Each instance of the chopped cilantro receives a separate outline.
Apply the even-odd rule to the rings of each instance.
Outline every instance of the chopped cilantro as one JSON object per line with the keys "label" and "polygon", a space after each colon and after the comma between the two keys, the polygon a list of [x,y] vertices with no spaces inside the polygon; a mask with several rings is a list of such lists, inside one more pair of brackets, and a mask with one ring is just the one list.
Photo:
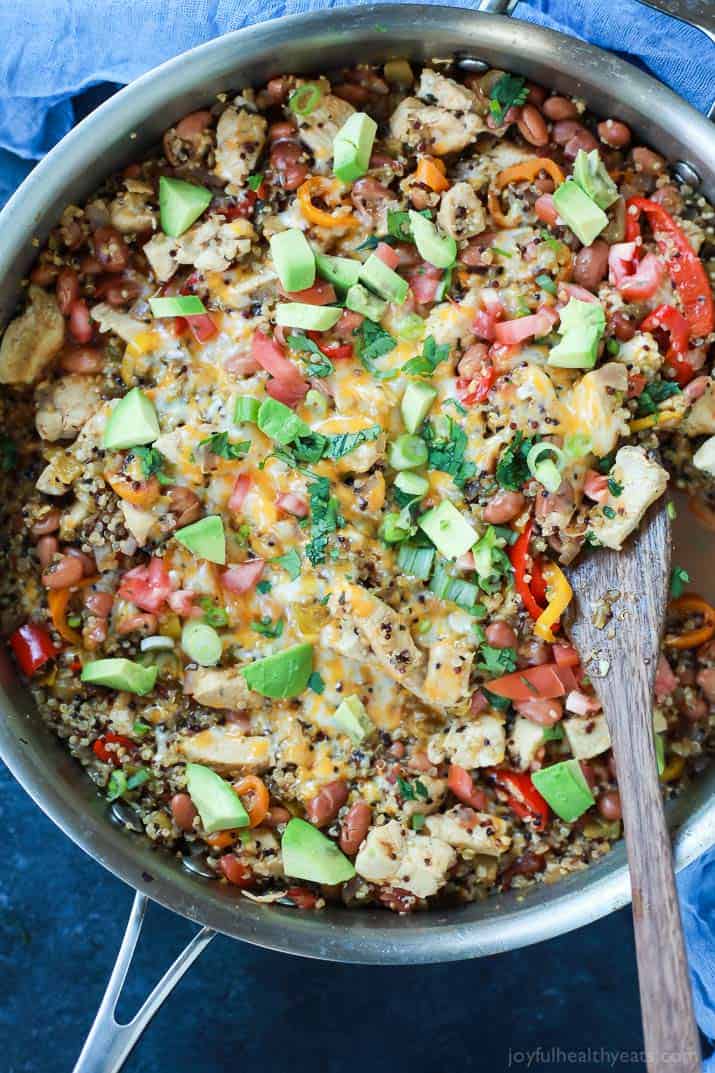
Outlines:
{"label": "chopped cilantro", "polygon": [[452,405],[458,413],[463,416],[467,415],[468,411],[456,398],[447,398],[442,404],[442,408],[443,410]]}
{"label": "chopped cilantro", "polygon": [[301,561],[299,553],[294,548],[283,555],[275,558],[271,561],[283,568],[288,574],[291,581],[295,580],[300,575],[301,569]]}
{"label": "chopped cilantro", "polygon": [[253,173],[248,176],[247,183],[249,187],[253,192],[257,191],[263,182],[264,176],[262,173]]}
{"label": "chopped cilantro", "polygon": [[420,779],[416,779],[412,785],[416,796],[424,800],[429,799],[429,792],[427,788]]}
{"label": "chopped cilantro", "polygon": [[145,768],[141,768],[131,775],[127,780],[126,786],[127,790],[132,790],[141,786],[151,778],[151,772]]}
{"label": "chopped cilantro", "polygon": [[127,777],[123,770],[117,769],[111,773],[107,785],[107,793],[106,797],[109,802],[115,801],[125,793],[127,789]]}
{"label": "chopped cilantro", "polygon": [[343,522],[339,509],[338,499],[331,495],[330,482],[326,477],[318,477],[310,484],[308,489],[311,512],[311,539],[304,550],[310,562],[314,565],[325,561],[329,534],[335,531]]}
{"label": "chopped cilantro", "polygon": [[337,460],[348,454],[363,444],[376,440],[380,435],[383,429],[377,424],[353,433],[340,434],[326,437],[327,444],[324,450],[323,457],[333,460]]}
{"label": "chopped cilantro", "polygon": [[524,438],[522,431],[517,431],[516,435],[502,452],[498,461],[496,469],[496,478],[499,485],[504,488],[519,491],[529,478],[530,474],[527,464],[526,459],[533,442],[531,438]]}
{"label": "chopped cilantro", "polygon": [[228,616],[225,608],[218,606],[212,601],[210,597],[204,597],[199,602],[204,613],[203,620],[209,625],[213,627],[225,627],[228,623]]}
{"label": "chopped cilantro", "polygon": [[331,360],[318,346],[314,341],[303,335],[297,334],[292,334],[286,338],[289,349],[313,355],[312,359],[304,358],[306,375],[317,378],[323,378],[333,373],[335,368]]}
{"label": "chopped cilantro", "polygon": [[516,650],[512,648],[496,648],[488,644],[482,644],[478,653],[480,660],[477,664],[478,670],[493,677],[497,677],[516,671]]}
{"label": "chopped cilantro", "polygon": [[313,670],[308,679],[308,687],[314,692],[319,695],[323,693],[325,689],[325,683],[319,672]]}
{"label": "chopped cilantro", "polygon": [[596,465],[598,470],[602,475],[606,475],[610,472],[615,460],[615,453],[613,452],[598,460]]}
{"label": "chopped cilantro", "polygon": [[605,517],[609,519],[613,519],[616,515],[616,511],[610,506],[607,505],[603,507],[603,513]]}
{"label": "chopped cilantro", "polygon": [[487,594],[493,594],[501,588],[502,580],[509,577],[512,569],[510,561],[503,549],[504,540],[499,535],[494,527],[490,525],[473,548],[473,553],[478,582],[480,589]]}
{"label": "chopped cilantro", "polygon": [[671,569],[670,584],[670,595],[672,599],[676,599],[682,595],[685,586],[691,579],[689,573],[683,568],[676,565]]}
{"label": "chopped cilantro", "polygon": [[161,484],[172,484],[171,480],[162,472],[167,461],[163,454],[157,449],[153,447],[141,446],[133,447],[131,453],[136,457],[140,464],[142,475],[146,478],[156,475]]}
{"label": "chopped cilantro", "polygon": [[398,777],[397,782],[400,793],[404,800],[416,800],[416,796],[412,785],[408,781],[401,777]]}
{"label": "chopped cilantro", "polygon": [[376,368],[375,363],[376,359],[392,351],[396,345],[395,338],[378,324],[365,318],[357,332],[359,360],[363,366],[375,379],[382,380],[391,379],[397,374],[393,371],[383,371]]}
{"label": "chopped cilantro", "polygon": [[449,344],[436,344],[434,337],[430,335],[424,342],[421,355],[408,360],[402,367],[400,371],[406,374],[431,376],[439,364],[449,358],[450,348]]}
{"label": "chopped cilantro", "polygon": [[541,238],[550,249],[558,255],[561,251],[563,247],[563,244],[546,230],[542,229],[540,233]]}
{"label": "chopped cilantro", "polygon": [[658,404],[670,397],[681,393],[681,389],[676,382],[657,379],[648,384],[636,401],[638,406],[637,412],[638,416],[648,416],[657,412]]}
{"label": "chopped cilantro", "polygon": [[420,813],[414,813],[411,818],[411,826],[414,831],[421,831],[425,824],[425,816]]}
{"label": "chopped cilantro", "polygon": [[423,437],[428,446],[428,467],[451,475],[456,486],[461,489],[468,479],[476,474],[476,467],[473,462],[465,461],[464,456],[467,443],[467,436],[460,424],[450,417],[439,419],[445,423],[437,428],[434,423],[427,423],[424,428]]}
{"label": "chopped cilantro", "polygon": [[206,446],[210,452],[225,459],[239,459],[244,457],[250,449],[251,444],[249,440],[234,442],[229,441],[227,432],[214,433],[200,442],[199,446]]}
{"label": "chopped cilantro", "polygon": [[263,616],[260,621],[251,622],[251,629],[255,632],[268,638],[274,639],[282,636],[284,625],[283,620],[279,619],[274,622],[269,616]]}
{"label": "chopped cilantro", "polygon": [[298,437],[291,445],[276,450],[273,456],[294,468],[299,468],[298,462],[314,463],[323,458],[338,460],[363,444],[377,439],[383,430],[378,424],[354,433],[333,435],[324,435],[316,433]]}
{"label": "chopped cilantro", "polygon": [[490,111],[497,124],[502,124],[509,109],[523,105],[528,97],[529,91],[525,84],[525,78],[508,74],[503,75],[494,83],[489,92],[490,102]]}
{"label": "chopped cilantro", "polygon": [[613,478],[609,478],[607,485],[608,489],[613,497],[616,498],[620,497],[623,491],[623,485],[621,484]]}
{"label": "chopped cilantro", "polygon": [[262,594],[266,594],[271,591],[272,587],[271,582],[265,579],[263,579],[257,583],[256,587],[257,591]]}
{"label": "chopped cilantro", "polygon": [[134,722],[132,729],[133,733],[141,737],[151,731],[151,726],[143,721],[138,720]]}
{"label": "chopped cilantro", "polygon": [[[388,210],[387,221],[389,236],[399,241],[406,242],[414,242],[408,211]],[[420,210],[420,214],[424,216],[428,219],[431,219],[431,213],[429,209]]]}
{"label": "chopped cilantro", "polygon": [[8,437],[4,435],[0,435],[0,469],[4,472],[10,472],[16,468],[18,452],[14,442]]}
{"label": "chopped cilantro", "polygon": [[497,709],[497,710],[506,711],[510,708],[511,702],[508,698],[502,697],[495,693],[493,693],[484,686],[480,687],[488,701],[490,706]]}

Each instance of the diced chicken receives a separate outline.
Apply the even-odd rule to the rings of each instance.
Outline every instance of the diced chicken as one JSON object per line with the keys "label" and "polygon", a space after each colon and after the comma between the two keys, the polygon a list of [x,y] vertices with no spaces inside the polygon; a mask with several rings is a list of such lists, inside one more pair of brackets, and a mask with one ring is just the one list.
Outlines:
{"label": "diced chicken", "polygon": [[475,651],[460,641],[445,640],[436,642],[430,646],[427,672],[423,686],[424,694],[431,704],[440,707],[452,707],[466,699],[469,691],[469,680]]}
{"label": "diced chicken", "polygon": [[715,380],[709,379],[707,386],[703,394],[697,399],[680,425],[680,430],[690,437],[715,434]]}
{"label": "diced chicken", "polygon": [[425,829],[432,835],[457,849],[470,849],[477,853],[498,856],[507,851],[511,844],[507,822],[497,816],[476,811],[469,807],[458,805],[444,813],[428,817],[425,823]]}
{"label": "diced chicken", "polygon": [[486,224],[485,210],[473,188],[467,181],[456,183],[443,194],[437,216],[440,227],[458,241],[465,240],[484,231]]}
{"label": "diced chicken", "polygon": [[120,500],[119,507],[123,514],[126,528],[136,541],[139,548],[146,546],[148,542],[151,531],[157,521],[156,516],[150,511],[140,509],[124,500]]}
{"label": "diced chicken", "polygon": [[47,466],[42,471],[36,482],[35,487],[44,494],[55,496],[61,496],[65,494],[73,482],[82,472],[82,465],[67,450],[59,450],[51,459]]}
{"label": "diced chicken", "polygon": [[605,715],[601,712],[589,715],[583,716],[570,716],[563,720],[563,725],[566,737],[574,757],[580,760],[586,760],[599,755],[612,746]]}
{"label": "diced chicken", "polygon": [[507,752],[510,765],[516,770],[525,771],[530,769],[543,742],[544,728],[530,720],[521,716],[517,716],[506,743]]}
{"label": "diced chicken", "polygon": [[396,815],[405,822],[415,814],[428,815],[438,811],[445,799],[447,792],[447,780],[420,773],[417,779],[413,779],[412,786],[418,781],[419,787],[415,791],[415,799],[405,799],[399,784],[388,784],[383,792],[381,809],[388,815]]}
{"label": "diced chicken", "polygon": [[148,261],[153,273],[159,282],[167,282],[177,270],[179,262],[176,254],[178,246],[176,239],[159,232],[143,245],[143,252]]}
{"label": "diced chicken", "polygon": [[626,446],[619,449],[611,473],[612,480],[623,489],[617,497],[609,490],[607,500],[592,511],[589,526],[600,543],[615,550],[620,550],[626,538],[638,525],[648,507],[664,493],[669,475],[659,464],[648,458],[644,449],[638,446]]}
{"label": "diced chicken", "polygon": [[271,878],[283,877],[283,869],[280,844],[274,833],[266,829],[258,828],[251,831],[251,839],[246,845],[241,847],[240,853],[241,861],[247,864],[254,874]]}
{"label": "diced chicken", "polygon": [[215,154],[215,173],[228,183],[242,185],[255,166],[265,142],[267,123],[265,117],[230,107],[222,113],[216,129],[217,139]]}
{"label": "diced chicken", "polygon": [[444,76],[429,68],[425,68],[422,72],[417,91],[417,96],[428,103],[437,105],[448,110],[458,112],[470,111],[474,108],[475,96],[471,90],[451,79]]}
{"label": "diced chicken", "polygon": [[254,270],[253,266],[247,269],[240,266],[232,271],[232,278],[227,284],[223,293],[224,305],[229,309],[243,310],[254,302],[258,302],[269,296],[277,278],[276,274],[273,270],[263,267]]}
{"label": "diced chicken", "polygon": [[62,348],[65,335],[65,323],[54,296],[38,286],[31,285],[28,292],[29,303],[25,311],[8,325],[0,345],[0,383],[19,385],[33,383]]}
{"label": "diced chicken", "polygon": [[311,150],[318,165],[324,165],[332,159],[334,138],[340,129],[355,110],[348,102],[329,93],[324,93],[315,108],[307,114],[292,116],[297,121],[299,135],[304,144]]}
{"label": "diced chicken", "polygon": [[98,378],[77,374],[71,374],[39,388],[36,393],[36,428],[41,437],[50,442],[73,439],[101,405],[100,382]]}
{"label": "diced chicken", "polygon": [[444,344],[455,345],[473,341],[473,328],[474,316],[477,310],[477,305],[467,300],[459,304],[447,302],[438,304],[431,309],[425,325],[425,335],[433,337],[436,344],[440,345]]}
{"label": "diced chicken", "polygon": [[255,706],[256,694],[249,690],[244,677],[236,666],[224,669],[201,668],[186,673],[185,691],[194,697],[196,702],[206,707],[219,709],[244,710]]}
{"label": "diced chicken", "polygon": [[693,463],[695,467],[710,476],[715,478],[715,436],[710,436],[698,449],[693,456]]}
{"label": "diced chicken", "polygon": [[628,412],[621,406],[628,386],[627,367],[614,362],[610,362],[585,374],[570,393],[566,392],[562,395],[561,414],[564,432],[586,432],[591,438],[593,452],[601,458],[614,450],[619,438],[629,435]]}
{"label": "diced chicken", "polygon": [[498,173],[513,165],[533,157],[533,150],[525,146],[518,146],[508,141],[500,141],[489,147],[481,148],[479,153],[457,162],[454,168],[455,175],[461,179],[468,179],[472,185],[479,189],[483,189],[488,186]]}
{"label": "diced chicken", "polygon": [[505,732],[503,719],[489,714],[484,714],[470,721],[454,723],[446,732],[435,735],[430,739],[428,746],[428,757],[432,763],[441,763],[445,757],[454,763],[467,769],[492,766],[497,766],[503,763],[505,754]]}
{"label": "diced chicken", "polygon": [[465,112],[461,114],[441,107],[426,105],[416,97],[408,97],[403,100],[394,111],[390,120],[390,129],[392,136],[413,149],[441,156],[460,151],[475,140],[478,133],[485,128],[480,116],[473,112]]}
{"label": "diced chicken", "polygon": [[148,330],[148,324],[114,308],[106,303],[99,303],[91,308],[90,313],[92,319],[98,323],[100,333],[112,332],[126,343],[131,343],[140,334]]}
{"label": "diced chicken", "polygon": [[212,727],[190,736],[182,736],[178,743],[178,750],[187,761],[208,765],[220,772],[260,772],[268,769],[271,764],[270,743],[267,737],[245,735],[238,727],[231,725]]}
{"label": "diced chicken", "polygon": [[664,363],[656,342],[651,333],[637,332],[630,340],[621,343],[619,351],[615,357],[616,361],[625,365],[629,370],[645,376],[647,380],[651,380]]}
{"label": "diced chicken", "polygon": [[128,234],[156,230],[158,212],[148,203],[153,199],[154,193],[151,184],[131,178],[124,181],[125,190],[119,192],[109,205],[110,220],[113,227],[123,233]]}
{"label": "diced chicken", "polygon": [[347,585],[342,590],[332,593],[328,606],[337,619],[347,619],[356,627],[363,642],[367,644],[382,669],[393,679],[411,689],[419,689],[420,671],[425,658],[415,644],[408,627],[394,610],[377,597],[356,585]]}
{"label": "diced chicken", "polygon": [[355,867],[358,874],[369,882],[380,885],[385,884],[406,890],[418,897],[425,898],[435,894],[445,883],[449,869],[456,863],[456,853],[447,843],[440,839],[405,831],[395,819],[380,827],[373,827],[362,844],[355,861]]}
{"label": "diced chicken", "polygon": [[187,231],[178,241],[176,256],[179,263],[192,265],[203,272],[223,272],[234,261],[239,259],[249,253],[254,232],[249,221],[239,220],[227,222],[221,217],[213,216]]}

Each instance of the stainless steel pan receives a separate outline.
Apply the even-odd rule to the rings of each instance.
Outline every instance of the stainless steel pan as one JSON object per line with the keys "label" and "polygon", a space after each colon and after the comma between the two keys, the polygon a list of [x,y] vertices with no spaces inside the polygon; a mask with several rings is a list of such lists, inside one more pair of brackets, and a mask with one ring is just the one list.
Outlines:
{"label": "stainless steel pan", "polygon": [[[184,869],[173,858],[111,822],[107,806],[62,747],[44,727],[5,655],[0,653],[0,755],[33,799],[76,844],[138,891],[124,946],[99,1016],[76,1070],[83,1073],[116,1071],[156,1007],[216,931],[272,949],[324,959],[365,963],[425,963],[481,956],[537,942],[594,920],[629,901],[629,885],[622,845],[596,865],[552,887],[541,886],[519,902],[510,894],[466,907],[403,918],[381,911],[302,913],[279,906],[257,905]],[[715,200],[715,131],[706,118],[666,88],[620,59],[569,37],[502,16],[437,6],[378,5],[325,11],[282,19],[226,35],[172,60],[134,82],[82,122],[36,168],[0,215],[1,318],[10,316],[23,278],[35,253],[30,238],[44,239],[67,203],[82,201],[106,175],[140,156],[174,120],[210,101],[216,92],[250,83],[259,84],[284,71],[306,72],[405,55],[416,60],[453,57],[476,71],[481,63],[513,70],[561,91],[582,96],[596,113],[619,116]],[[143,918],[147,897],[204,926],[130,1026],[116,1026],[112,1014]],[[668,811],[679,869],[715,842],[715,769]],[[715,41],[715,16],[709,0],[653,0],[653,4],[697,25]],[[692,526],[687,553],[681,545],[679,561],[689,558],[695,576],[706,580],[707,547],[693,545]],[[485,0],[483,11],[505,11],[515,6],[507,0]]]}

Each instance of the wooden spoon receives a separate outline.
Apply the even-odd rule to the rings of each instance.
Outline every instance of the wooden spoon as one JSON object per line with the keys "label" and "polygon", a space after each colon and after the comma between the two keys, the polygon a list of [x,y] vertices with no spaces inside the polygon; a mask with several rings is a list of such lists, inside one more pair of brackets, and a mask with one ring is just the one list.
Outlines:
{"label": "wooden spoon", "polygon": [[[662,499],[646,516],[639,531],[619,553],[605,548],[583,558],[569,571],[574,593],[575,617],[569,631],[601,701],[607,719],[616,764],[632,890],[632,904],[647,1068],[653,1073],[695,1073],[702,1068],[669,839],[664,816],[655,753],[652,708],[653,689],[668,596],[671,552],[670,521]],[[605,597],[612,606],[612,618],[601,630],[592,625],[593,606]]]}

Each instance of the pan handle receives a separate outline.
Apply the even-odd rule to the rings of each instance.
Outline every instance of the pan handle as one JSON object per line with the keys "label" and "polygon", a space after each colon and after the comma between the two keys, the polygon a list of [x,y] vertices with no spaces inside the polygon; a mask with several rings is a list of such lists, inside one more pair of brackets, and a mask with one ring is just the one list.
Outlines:
{"label": "pan handle", "polygon": [[149,900],[143,893],[137,891],[133,904],[121,946],[101,1003],[81,1053],[72,1073],[117,1073],[153,1016],[181,978],[217,933],[206,926],[197,932],[154,988],[130,1022],[121,1025],[115,1018],[115,1011],[140,934]]}

